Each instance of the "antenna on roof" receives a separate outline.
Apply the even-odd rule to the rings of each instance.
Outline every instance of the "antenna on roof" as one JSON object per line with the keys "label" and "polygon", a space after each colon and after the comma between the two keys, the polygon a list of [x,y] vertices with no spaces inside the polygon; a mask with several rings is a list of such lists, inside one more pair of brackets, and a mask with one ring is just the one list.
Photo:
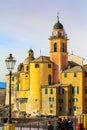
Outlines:
{"label": "antenna on roof", "polygon": [[59,20],[59,12],[57,12],[57,23]]}
{"label": "antenna on roof", "polygon": [[41,49],[40,51],[40,57],[41,55]]}

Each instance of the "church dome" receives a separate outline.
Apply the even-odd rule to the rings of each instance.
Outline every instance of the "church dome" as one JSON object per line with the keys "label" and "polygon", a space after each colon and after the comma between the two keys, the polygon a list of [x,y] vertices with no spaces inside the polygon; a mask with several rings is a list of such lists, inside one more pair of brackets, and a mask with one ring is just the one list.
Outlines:
{"label": "church dome", "polygon": [[36,59],[33,57],[34,53],[32,49],[31,48],[28,52],[28,57],[24,60],[24,64],[29,64],[32,60]]}
{"label": "church dome", "polygon": [[54,23],[53,29],[63,29],[63,25],[58,21],[55,25]]}

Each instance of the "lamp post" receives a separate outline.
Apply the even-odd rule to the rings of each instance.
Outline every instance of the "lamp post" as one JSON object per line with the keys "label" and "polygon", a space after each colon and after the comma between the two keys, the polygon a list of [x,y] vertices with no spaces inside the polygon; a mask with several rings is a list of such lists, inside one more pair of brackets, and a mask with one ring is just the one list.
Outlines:
{"label": "lamp post", "polygon": [[12,123],[11,114],[11,81],[12,71],[14,68],[16,61],[14,57],[13,57],[11,53],[10,52],[9,57],[7,57],[6,61],[5,59],[6,66],[9,71],[10,80],[9,83],[9,110],[8,123],[11,124]]}

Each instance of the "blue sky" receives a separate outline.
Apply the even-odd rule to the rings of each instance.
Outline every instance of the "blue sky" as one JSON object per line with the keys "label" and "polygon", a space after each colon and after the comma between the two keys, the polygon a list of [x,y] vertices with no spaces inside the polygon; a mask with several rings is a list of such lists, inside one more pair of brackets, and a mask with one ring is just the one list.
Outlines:
{"label": "blue sky", "polygon": [[69,39],[68,44],[68,53],[71,54],[72,50],[74,54],[84,58],[85,59],[85,63],[87,63],[87,13],[87,0],[0,0],[0,69],[0,81],[5,81],[5,76],[8,72],[5,65],[4,61],[9,54],[11,52],[17,61],[14,72],[15,71],[16,71],[19,63],[24,62],[24,60],[27,56],[28,55],[28,51],[31,47],[34,51],[34,56],[37,57],[40,55],[40,49],[42,55],[46,55],[49,56],[49,41],[48,39],[51,34],[53,26],[56,23],[57,19],[57,12],[59,12],[59,18],[60,22],[64,25],[64,27]]}

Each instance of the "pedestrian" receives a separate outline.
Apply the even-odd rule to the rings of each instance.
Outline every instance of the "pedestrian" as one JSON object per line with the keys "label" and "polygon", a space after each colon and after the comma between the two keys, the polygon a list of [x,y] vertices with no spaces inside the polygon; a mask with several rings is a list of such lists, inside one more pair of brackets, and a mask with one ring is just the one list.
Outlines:
{"label": "pedestrian", "polygon": [[68,121],[64,116],[63,122],[62,120],[63,128],[62,126],[63,130],[68,130]]}
{"label": "pedestrian", "polygon": [[51,121],[48,121],[47,127],[48,125],[48,130],[53,130],[53,124],[52,126]]}
{"label": "pedestrian", "polygon": [[69,119],[68,120],[68,130],[73,130],[73,121]]}
{"label": "pedestrian", "polygon": [[61,118],[57,118],[59,119],[57,120],[55,125],[54,126],[54,130],[61,130],[61,125],[62,121]]}

